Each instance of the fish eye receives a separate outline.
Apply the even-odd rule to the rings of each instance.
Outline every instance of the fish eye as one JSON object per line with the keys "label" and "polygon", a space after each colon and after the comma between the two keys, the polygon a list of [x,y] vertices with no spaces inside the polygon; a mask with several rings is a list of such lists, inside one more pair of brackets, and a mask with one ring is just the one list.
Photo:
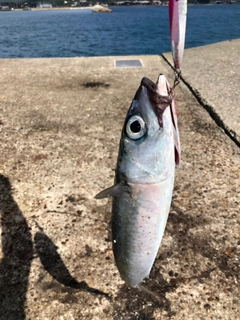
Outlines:
{"label": "fish eye", "polygon": [[141,116],[135,115],[128,120],[128,121],[126,125],[126,133],[129,138],[133,140],[136,140],[141,138],[145,135],[146,131],[146,125],[144,121]]}

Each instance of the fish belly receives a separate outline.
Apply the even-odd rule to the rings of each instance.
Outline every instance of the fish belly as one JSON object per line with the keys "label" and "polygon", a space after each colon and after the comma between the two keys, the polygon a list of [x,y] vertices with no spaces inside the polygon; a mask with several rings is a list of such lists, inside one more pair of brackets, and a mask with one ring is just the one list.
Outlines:
{"label": "fish belly", "polygon": [[113,214],[112,221],[113,251],[117,267],[123,280],[131,287],[135,287],[146,277],[148,277],[158,251],[165,228],[170,208],[173,187],[174,175],[166,180],[157,184],[130,184],[131,189],[131,193],[126,192],[120,196],[113,199]]}

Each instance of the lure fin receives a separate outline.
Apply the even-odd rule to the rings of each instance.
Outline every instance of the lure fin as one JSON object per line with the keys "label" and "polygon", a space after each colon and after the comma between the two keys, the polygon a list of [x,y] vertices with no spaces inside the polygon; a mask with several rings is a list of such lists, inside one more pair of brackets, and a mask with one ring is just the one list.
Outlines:
{"label": "lure fin", "polygon": [[181,158],[181,153],[180,140],[178,126],[177,121],[176,104],[175,99],[173,99],[171,105],[171,110],[172,120],[174,128],[174,136],[175,154],[175,161],[176,167],[178,167],[180,166]]}
{"label": "lure fin", "polygon": [[[181,154],[180,141],[178,128],[177,119],[176,103],[174,97],[172,97],[170,105],[173,127],[174,137],[175,157],[175,161],[176,167],[179,167],[180,165]],[[173,96],[171,87],[170,86],[165,76],[161,74],[160,73],[157,84],[158,88],[158,91],[161,96]]]}
{"label": "lure fin", "polygon": [[119,196],[125,192],[129,192],[130,194],[130,187],[125,183],[119,183],[115,185],[106,189],[97,194],[94,198],[97,199],[101,199],[110,197],[114,197]]}

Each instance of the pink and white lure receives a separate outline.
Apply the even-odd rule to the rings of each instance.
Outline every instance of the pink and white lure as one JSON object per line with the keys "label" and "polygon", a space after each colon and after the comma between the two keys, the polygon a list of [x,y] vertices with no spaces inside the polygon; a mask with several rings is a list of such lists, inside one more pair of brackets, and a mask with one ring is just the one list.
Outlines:
{"label": "pink and white lure", "polygon": [[174,66],[177,72],[179,72],[180,71],[182,62],[185,42],[186,23],[187,9],[187,0],[169,0],[169,14],[170,34],[170,38],[172,54],[173,58]]}

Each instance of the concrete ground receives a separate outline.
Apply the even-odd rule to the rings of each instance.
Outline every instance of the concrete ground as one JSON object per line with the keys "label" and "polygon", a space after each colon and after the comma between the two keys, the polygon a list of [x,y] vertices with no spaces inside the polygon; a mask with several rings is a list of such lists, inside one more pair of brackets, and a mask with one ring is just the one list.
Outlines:
{"label": "concrete ground", "polygon": [[[236,144],[219,128],[182,82],[176,89],[179,127],[182,147],[182,167],[177,170],[172,205],[165,234],[149,280],[145,280],[145,286],[156,294],[155,298],[139,290],[126,287],[120,277],[114,263],[110,238],[111,200],[94,200],[94,195],[113,183],[120,133],[127,110],[143,76],[156,80],[160,72],[165,74],[172,84],[173,72],[165,60],[158,56],[137,56],[118,59],[141,59],[143,68],[114,68],[114,57],[57,59],[26,59],[0,60],[0,127],[1,133],[0,174],[0,201],[1,223],[0,252],[0,320],[23,320],[122,319],[174,319],[181,320],[214,319],[238,320],[240,311],[240,264],[240,231],[239,198],[240,151]],[[235,99],[233,91],[230,99]],[[184,72],[191,72],[185,67]],[[199,68],[193,72],[200,72]]]}

